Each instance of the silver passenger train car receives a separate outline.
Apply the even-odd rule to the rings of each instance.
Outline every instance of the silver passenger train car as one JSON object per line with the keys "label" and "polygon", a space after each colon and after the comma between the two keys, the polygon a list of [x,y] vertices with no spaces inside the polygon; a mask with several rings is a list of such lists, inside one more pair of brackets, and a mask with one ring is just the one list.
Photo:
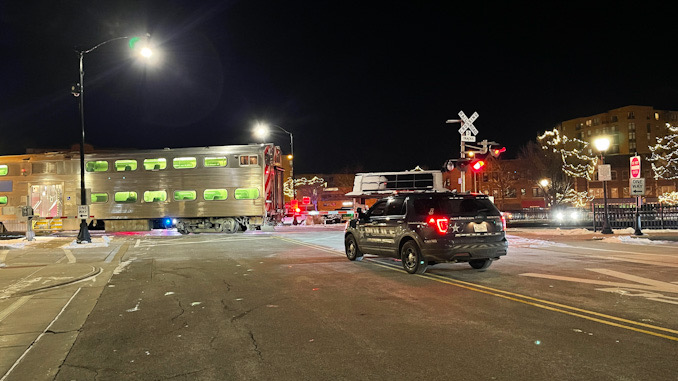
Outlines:
{"label": "silver passenger train car", "polygon": [[[167,219],[174,220],[178,231],[184,234],[211,231],[232,233],[239,230],[260,228],[263,224],[279,222],[284,214],[283,177],[280,148],[271,144],[242,145],[133,151],[99,152],[85,155],[87,202],[90,207],[91,227],[105,226],[106,231],[150,230],[154,222]],[[77,207],[80,203],[80,165],[78,152],[50,152],[52,153],[0,156],[0,221],[10,227],[20,225],[21,206],[32,206],[38,223],[68,230],[78,230]]]}

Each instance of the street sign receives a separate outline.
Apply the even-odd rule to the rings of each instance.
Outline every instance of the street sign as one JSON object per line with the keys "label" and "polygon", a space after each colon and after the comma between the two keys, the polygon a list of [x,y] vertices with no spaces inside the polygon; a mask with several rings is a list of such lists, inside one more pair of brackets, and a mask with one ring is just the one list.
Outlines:
{"label": "street sign", "polygon": [[641,165],[640,156],[632,156],[634,157],[630,157],[630,178],[633,179],[637,179],[641,178]]}
{"label": "street sign", "polygon": [[85,219],[89,218],[89,205],[78,205],[78,219]]}
{"label": "street sign", "polygon": [[470,130],[466,130],[461,136],[461,141],[464,142],[476,142],[476,136],[472,135]]}
{"label": "street sign", "polygon": [[603,164],[598,166],[598,181],[610,181],[612,180],[611,175],[611,165],[609,164]]}
{"label": "street sign", "polygon": [[629,178],[630,183],[629,185],[630,195],[633,196],[641,196],[645,195],[645,178],[631,178],[630,180]]}

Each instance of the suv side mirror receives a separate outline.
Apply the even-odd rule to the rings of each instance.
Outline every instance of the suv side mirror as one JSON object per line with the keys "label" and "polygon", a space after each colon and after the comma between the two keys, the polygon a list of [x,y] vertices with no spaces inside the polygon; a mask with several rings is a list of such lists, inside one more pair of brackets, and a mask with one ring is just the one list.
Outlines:
{"label": "suv side mirror", "polygon": [[363,212],[362,208],[357,208],[358,219],[361,221],[363,221],[367,219],[367,214]]}

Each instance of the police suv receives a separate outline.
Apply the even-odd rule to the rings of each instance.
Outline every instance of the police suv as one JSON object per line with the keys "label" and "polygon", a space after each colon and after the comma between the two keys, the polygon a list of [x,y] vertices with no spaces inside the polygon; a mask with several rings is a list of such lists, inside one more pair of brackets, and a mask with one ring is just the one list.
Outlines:
{"label": "police suv", "polygon": [[352,261],[361,260],[365,253],[401,259],[403,267],[409,274],[420,274],[426,271],[427,266],[448,262],[468,262],[473,269],[486,270],[493,261],[507,254],[508,244],[505,234],[506,223],[500,212],[486,195],[470,193],[460,193],[428,187],[423,189],[410,189],[395,191],[379,200],[365,213],[359,210],[358,217],[348,222],[345,232],[345,249],[347,258]]}

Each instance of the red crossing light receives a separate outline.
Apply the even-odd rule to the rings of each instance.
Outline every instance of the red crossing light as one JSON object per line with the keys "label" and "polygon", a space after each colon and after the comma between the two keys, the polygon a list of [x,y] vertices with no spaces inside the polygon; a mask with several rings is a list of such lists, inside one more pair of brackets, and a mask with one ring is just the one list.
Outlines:
{"label": "red crossing light", "polygon": [[479,172],[483,170],[486,164],[484,160],[475,160],[471,165],[471,169],[475,172]]}
{"label": "red crossing light", "polygon": [[496,147],[498,148],[493,148],[491,149],[491,153],[493,157],[497,157],[502,153],[506,151],[506,148],[504,147]]}

